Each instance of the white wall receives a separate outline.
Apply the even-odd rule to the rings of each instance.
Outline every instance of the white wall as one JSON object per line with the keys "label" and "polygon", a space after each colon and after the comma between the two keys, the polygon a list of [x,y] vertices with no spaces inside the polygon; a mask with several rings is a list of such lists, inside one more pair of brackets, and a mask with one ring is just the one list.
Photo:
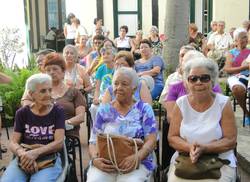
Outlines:
{"label": "white wall", "polygon": [[226,31],[227,31],[232,27],[240,27],[242,23],[244,20],[248,20],[249,6],[249,0],[215,0],[217,1],[213,1],[213,19],[219,21],[217,20],[221,20],[225,21],[226,25]]}
{"label": "white wall", "polygon": [[89,34],[92,33],[94,24],[93,25],[94,18],[98,17],[97,16],[96,5],[96,0],[67,0],[65,1],[66,5],[66,17],[69,13],[73,13],[77,16],[76,17],[80,19],[82,25],[86,28],[87,28]]}

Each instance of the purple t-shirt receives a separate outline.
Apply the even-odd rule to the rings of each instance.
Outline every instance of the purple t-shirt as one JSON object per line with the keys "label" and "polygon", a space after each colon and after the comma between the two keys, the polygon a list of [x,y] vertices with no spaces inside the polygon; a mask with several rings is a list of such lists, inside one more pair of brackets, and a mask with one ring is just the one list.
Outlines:
{"label": "purple t-shirt", "polygon": [[52,109],[47,115],[41,116],[36,115],[30,110],[29,106],[26,106],[19,109],[16,113],[15,120],[14,131],[22,134],[22,141],[20,142],[27,144],[43,144],[45,145],[53,141],[54,141],[54,134],[56,129],[65,129],[65,121],[64,112],[63,108],[57,105],[55,105]]}
{"label": "purple t-shirt", "polygon": [[[180,97],[187,94],[186,88],[185,87],[183,81],[173,84],[172,83],[169,87],[169,92],[166,96],[164,100],[167,101],[175,101]],[[220,86],[217,84],[212,88],[213,92],[218,93],[222,93]]]}

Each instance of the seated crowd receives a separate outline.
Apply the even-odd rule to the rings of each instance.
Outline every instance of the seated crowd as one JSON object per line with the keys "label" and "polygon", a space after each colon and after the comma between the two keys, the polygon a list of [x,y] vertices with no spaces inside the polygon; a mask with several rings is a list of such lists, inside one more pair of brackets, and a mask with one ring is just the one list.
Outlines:
{"label": "seated crowd", "polygon": [[[172,148],[176,151],[171,159],[168,175],[168,182],[197,181],[192,178],[186,178],[175,171],[179,169],[176,164],[180,157],[187,156],[193,166],[205,157],[216,153],[218,158],[226,162],[217,169],[220,174],[216,179],[212,177],[199,177],[204,181],[217,181],[222,182],[235,181],[237,164],[234,152],[237,137],[236,122],[229,97],[224,95],[218,81],[218,77],[224,74],[228,75],[228,85],[233,95],[244,112],[244,123],[250,126],[250,112],[246,106],[246,95],[248,86],[250,54],[248,32],[250,26],[236,29],[232,35],[224,31],[225,21],[211,21],[211,31],[206,37],[200,32],[195,24],[189,24],[189,44],[181,47],[179,53],[179,65],[175,72],[169,75],[164,83],[164,70],[166,69],[162,55],[164,41],[160,40],[158,27],[152,26],[150,30],[150,35],[147,39],[143,37],[142,31],[138,30],[134,39],[127,36],[129,30],[126,25],[121,26],[119,36],[113,41],[108,38],[109,32],[102,24],[102,19],[95,19],[95,27],[90,37],[84,27],[76,28],[77,21],[74,15],[70,14],[64,30],[67,45],[63,48],[63,55],[52,50],[45,50],[38,53],[37,60],[40,73],[32,75],[26,82],[26,88],[21,101],[22,107],[16,111],[14,130],[10,143],[10,151],[15,155],[0,180],[4,182],[13,181],[56,181],[62,170],[60,154],[64,141],[64,137],[71,136],[80,137],[80,124],[85,121],[85,114],[88,108],[92,117],[89,145],[90,164],[87,174],[87,182],[112,181],[122,182],[129,181],[143,182],[149,181],[157,166],[154,156],[154,151],[160,138],[157,121],[152,106],[154,101],[159,101],[167,112],[167,120],[170,126],[168,133],[168,141]],[[118,163],[110,153],[114,152],[109,143],[110,136],[120,136],[135,143],[135,152],[123,157]],[[52,165],[40,169],[37,160],[54,153],[55,159]],[[99,149],[100,136],[105,136],[107,144],[105,149]],[[108,158],[103,156],[101,150],[107,150]],[[26,149],[24,144],[35,148]],[[74,28],[75,33],[71,33]]]}

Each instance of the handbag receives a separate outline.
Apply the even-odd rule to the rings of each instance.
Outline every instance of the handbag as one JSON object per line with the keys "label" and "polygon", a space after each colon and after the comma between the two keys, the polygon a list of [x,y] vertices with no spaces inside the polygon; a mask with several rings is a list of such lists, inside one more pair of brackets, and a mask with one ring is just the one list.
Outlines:
{"label": "handbag", "polygon": [[180,178],[196,180],[203,179],[219,179],[221,176],[220,168],[225,164],[231,163],[227,160],[222,159],[218,158],[218,154],[205,154],[201,156],[200,157],[196,163],[192,163],[189,154],[183,153],[179,153],[179,155],[176,159],[175,170],[175,175]]}
{"label": "handbag", "polygon": [[121,162],[127,157],[132,155],[135,154],[134,164],[135,168],[133,169],[136,169],[138,165],[138,152],[141,147],[142,147],[143,143],[144,142],[138,142],[138,140],[130,138],[124,136],[107,134],[99,134],[98,133],[97,138],[98,157],[103,158],[104,158],[111,161],[111,162],[119,173],[124,173],[129,169],[121,169],[118,167]]}
{"label": "handbag", "polygon": [[[57,156],[56,157],[56,153],[51,153],[53,154],[50,154],[43,156],[38,157],[36,160],[37,165],[38,169],[39,170],[50,167],[54,166],[54,164],[56,160]],[[22,144],[19,145],[24,148],[25,151],[27,151],[35,149],[40,147],[44,145],[36,144],[30,145],[22,143]],[[20,167],[20,162],[19,165]]]}

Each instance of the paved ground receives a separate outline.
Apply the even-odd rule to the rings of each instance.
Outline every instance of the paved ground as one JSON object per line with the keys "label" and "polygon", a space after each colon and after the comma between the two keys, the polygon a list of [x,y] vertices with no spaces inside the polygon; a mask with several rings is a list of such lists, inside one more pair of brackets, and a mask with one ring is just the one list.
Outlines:
{"label": "paved ground", "polygon": [[[243,128],[242,125],[242,114],[241,110],[237,107],[235,114],[237,120],[238,134],[238,143],[237,147],[239,163],[240,164],[239,171],[239,172],[241,176],[241,182],[249,182],[250,180],[250,129],[248,128]],[[84,122],[81,126],[81,133],[80,131],[81,137],[80,135],[82,149],[83,153],[83,166],[85,167],[88,165],[89,159],[87,147],[87,132],[85,123]],[[0,168],[7,165],[12,158],[12,155],[10,151],[6,152],[8,153],[3,154],[3,158],[0,162]],[[8,141],[5,129],[3,129],[2,139],[2,143],[6,146],[7,146],[9,141]],[[79,158],[77,155],[78,177],[80,182]],[[9,132],[11,133],[13,129],[9,127]],[[1,172],[0,175],[1,177]]]}

